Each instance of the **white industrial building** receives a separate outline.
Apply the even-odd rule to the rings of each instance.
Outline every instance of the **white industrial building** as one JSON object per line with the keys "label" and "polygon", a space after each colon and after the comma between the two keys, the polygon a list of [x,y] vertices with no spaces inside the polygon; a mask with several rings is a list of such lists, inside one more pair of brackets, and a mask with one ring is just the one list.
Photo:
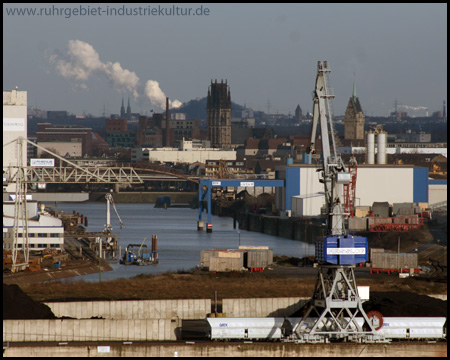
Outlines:
{"label": "white industrial building", "polygon": [[[53,152],[62,157],[66,157],[68,153],[69,157],[82,157],[83,153],[82,152],[82,142],[77,140],[78,141],[53,141],[39,142],[38,145],[48,150]],[[43,149],[38,148],[37,153],[37,157],[41,157],[42,154],[47,154]]]}
{"label": "white industrial building", "polygon": [[[433,184],[428,177],[428,169],[405,165],[358,165],[356,185],[356,206],[370,206],[375,202],[382,202],[386,201],[390,203],[415,202],[439,202],[445,200],[440,197],[446,192],[446,183]],[[320,209],[325,202],[323,194],[324,189],[323,184],[319,182],[321,175],[321,167],[305,164],[295,165],[276,167],[277,179],[285,179],[286,183],[285,188],[276,188],[275,195],[275,205],[279,211],[291,211],[291,216],[320,216]],[[433,193],[434,187],[436,187],[436,193]]]}
{"label": "white industrial building", "polygon": [[153,162],[159,162],[166,163],[164,162],[179,163],[193,163],[197,162],[206,163],[206,160],[223,160],[236,161],[236,151],[232,149],[204,148],[194,147],[192,141],[187,141],[183,140],[181,143],[179,148],[147,148],[145,147],[132,149],[132,155],[131,162],[134,163],[146,161]]}
{"label": "white industrial building", "polygon": [[[30,251],[40,251],[47,248],[61,250],[64,248],[64,228],[61,220],[51,215],[42,208],[38,209],[37,201],[27,201],[27,218],[29,245]],[[7,201],[3,203],[3,250],[13,250],[14,228],[14,201]],[[24,231],[23,229],[25,221],[19,216],[18,228],[17,249],[20,250],[23,248],[25,238],[23,235]]]}
{"label": "white industrial building", "polygon": [[[27,138],[27,91],[10,90],[12,91],[3,91],[3,145],[11,142],[20,136]],[[15,167],[19,166],[19,154],[21,151],[21,157],[22,166],[27,166],[27,143],[23,142],[21,146],[21,150],[20,152],[17,143],[13,143],[3,147],[3,169],[10,166]],[[7,186],[2,187],[4,192],[15,192],[15,184],[10,184]]]}

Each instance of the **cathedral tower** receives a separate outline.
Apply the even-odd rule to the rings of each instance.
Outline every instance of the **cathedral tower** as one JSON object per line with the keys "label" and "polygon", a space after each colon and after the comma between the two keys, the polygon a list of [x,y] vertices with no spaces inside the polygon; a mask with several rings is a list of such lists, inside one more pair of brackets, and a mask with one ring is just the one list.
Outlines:
{"label": "cathedral tower", "polygon": [[217,79],[214,83],[211,80],[211,84],[208,90],[207,103],[207,112],[208,136],[212,147],[221,148],[231,148],[231,100],[229,87],[226,82],[217,83]]}

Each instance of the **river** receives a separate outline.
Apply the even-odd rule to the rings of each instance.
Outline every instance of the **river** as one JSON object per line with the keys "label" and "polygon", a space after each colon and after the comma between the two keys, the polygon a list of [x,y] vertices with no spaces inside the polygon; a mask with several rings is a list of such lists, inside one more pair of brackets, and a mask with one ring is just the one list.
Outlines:
{"label": "river", "polygon": [[[115,205],[124,225],[123,230],[111,206],[111,222],[114,234],[119,234],[119,242],[123,251],[129,243],[140,244],[145,237],[150,248],[152,235],[157,235],[158,254],[159,264],[144,266],[122,265],[117,262],[111,263],[113,270],[108,272],[102,272],[101,277],[102,281],[120,278],[127,278],[141,274],[159,274],[169,271],[188,270],[196,267],[200,262],[200,251],[204,249],[224,248],[229,249],[237,249],[239,245],[258,246],[267,246],[274,251],[274,255],[284,255],[299,257],[314,255],[314,244],[243,230],[233,228],[233,218],[212,216],[213,232],[209,233],[197,231],[198,210],[186,208],[169,207],[168,209],[155,208],[153,203],[121,203]],[[58,211],[63,210],[67,213],[78,212],[88,218],[87,231],[94,232],[103,231],[106,223],[106,202],[87,202],[83,203],[58,203]],[[99,274],[90,274],[72,278],[69,280],[99,281]],[[54,203],[50,202],[45,204],[54,207]],[[208,214],[204,213],[203,220],[207,219]]]}

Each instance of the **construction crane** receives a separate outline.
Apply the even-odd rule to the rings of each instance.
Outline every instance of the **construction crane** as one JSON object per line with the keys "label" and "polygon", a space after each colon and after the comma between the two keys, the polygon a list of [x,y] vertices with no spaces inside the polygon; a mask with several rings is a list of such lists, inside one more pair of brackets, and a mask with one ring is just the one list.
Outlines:
{"label": "construction crane", "polygon": [[[123,223],[117,210],[112,196],[111,193],[106,193],[105,196],[107,203],[107,216],[105,228],[105,232],[107,236],[106,240],[107,242],[108,250],[116,250],[116,244],[114,240],[111,235],[112,235],[112,228],[110,216],[110,205],[112,205],[115,212],[119,220],[120,224],[120,229],[124,228],[123,227]],[[100,246],[102,241],[100,238]],[[101,253],[101,245],[100,247],[100,255]]]}
{"label": "construction crane", "polygon": [[[334,96],[329,85],[328,75],[330,71],[327,67],[326,60],[323,65],[320,61],[318,64],[318,74],[316,80],[316,87],[314,95],[313,121],[312,125],[310,146],[307,149],[307,153],[316,154],[315,147],[317,128],[320,121],[323,160],[322,173],[322,178],[320,180],[324,185],[326,205],[327,207],[327,222],[329,235],[341,235],[345,234],[344,218],[342,198],[343,190],[342,185],[350,183],[350,175],[347,171],[341,157],[337,153],[336,148],[335,133],[333,127],[333,113],[331,100]],[[330,136],[331,138],[331,147],[330,146]]]}
{"label": "construction crane", "polygon": [[348,213],[350,217],[355,217],[355,207],[356,191],[357,169],[357,163],[356,159],[353,154],[350,159],[349,164],[348,170],[350,174],[350,181],[348,184],[344,184],[344,210],[347,215]]}
{"label": "construction crane", "polygon": [[[293,333],[297,335],[298,342],[326,342],[330,340],[376,342],[382,342],[387,341],[375,331],[382,325],[382,316],[378,313],[372,313],[366,314],[362,306],[362,301],[359,296],[354,271],[355,264],[367,261],[367,238],[348,235],[344,221],[348,213],[344,213],[343,186],[351,183],[351,176],[337,151],[333,125],[333,113],[331,100],[335,97],[329,85],[328,76],[330,72],[326,61],[322,64],[319,60],[317,71],[315,90],[313,94],[314,101],[313,116],[310,145],[307,150],[308,153],[315,153],[315,146],[317,127],[320,123],[323,157],[320,182],[324,184],[327,222],[326,235],[316,243],[316,258],[319,262],[318,275],[313,294],[308,307],[302,319],[293,329]],[[357,324],[356,315],[364,317],[364,325]]]}
{"label": "construction crane", "polygon": [[[16,175],[15,182],[14,217],[12,263],[11,272],[16,272],[20,270],[24,270],[29,267],[29,243],[28,222],[27,199],[26,197],[27,193],[27,179],[25,174],[22,154],[23,148],[23,142],[21,138],[17,142],[17,150],[19,165]],[[19,263],[18,257],[19,253],[19,222],[23,223],[20,231],[21,235],[20,237],[22,241],[21,248],[23,252],[23,262]]]}

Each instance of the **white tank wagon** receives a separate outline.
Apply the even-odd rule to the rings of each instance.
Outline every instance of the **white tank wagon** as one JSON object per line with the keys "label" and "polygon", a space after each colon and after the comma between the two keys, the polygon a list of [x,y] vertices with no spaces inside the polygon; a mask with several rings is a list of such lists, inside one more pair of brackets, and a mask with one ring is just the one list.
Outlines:
{"label": "white tank wagon", "polygon": [[445,325],[446,321],[446,317],[420,317],[416,318],[412,317],[387,317],[383,319],[383,325],[380,331],[382,331],[386,338],[399,339],[446,339],[446,330]]}
{"label": "white tank wagon", "polygon": [[[432,339],[437,340],[446,338],[446,317],[383,317],[381,321],[373,324],[377,329],[378,334],[389,340],[396,339]],[[314,325],[318,318],[308,318],[302,325],[300,332],[308,333],[308,330]],[[301,322],[302,318],[287,318],[290,322],[294,329]],[[359,326],[364,327],[364,318],[358,317],[355,319]],[[350,322],[350,318],[346,318],[350,327],[353,331],[355,326]]]}
{"label": "white tank wagon", "polygon": [[273,340],[271,341],[281,340],[283,336],[282,329],[285,318],[207,318],[210,328],[209,336],[211,340],[266,340],[264,341]]}
{"label": "white tank wagon", "polygon": [[[301,326],[300,333],[305,333],[305,337],[299,338],[293,331],[301,322],[303,318],[207,318],[210,327],[209,338],[212,340],[230,340],[295,341],[309,343],[327,342],[331,340],[325,332],[320,337],[309,338],[307,334],[318,318],[311,317],[305,320]],[[446,339],[446,317],[384,317],[380,323],[373,324],[378,328],[377,333],[386,339],[386,343],[392,340],[406,340],[410,339],[421,340],[441,340]],[[364,318],[357,316],[356,321],[360,327],[364,327]],[[347,319],[349,327],[355,327],[348,317]]]}

